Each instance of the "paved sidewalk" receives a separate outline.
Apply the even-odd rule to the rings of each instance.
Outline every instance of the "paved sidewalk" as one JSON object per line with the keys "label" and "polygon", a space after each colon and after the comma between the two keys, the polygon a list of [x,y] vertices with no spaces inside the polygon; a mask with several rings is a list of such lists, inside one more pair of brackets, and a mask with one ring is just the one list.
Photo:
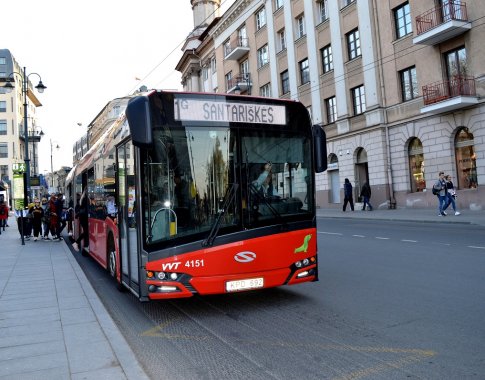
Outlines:
{"label": "paved sidewalk", "polygon": [[438,216],[438,212],[436,208],[418,209],[407,208],[387,209],[375,209],[372,211],[362,211],[360,207],[356,206],[353,213],[348,205],[347,211],[343,212],[341,207],[334,208],[317,209],[317,217],[322,218],[344,218],[378,220],[403,221],[408,221],[432,223],[452,223],[471,224],[485,226],[485,210],[460,210],[461,214],[455,217],[453,210],[447,210],[447,216]]}
{"label": "paved sidewalk", "polygon": [[9,226],[0,234],[0,379],[114,379],[148,379],[129,346],[109,315],[85,276],[65,242],[39,241],[28,240],[22,246],[15,219],[12,215],[9,219]]}

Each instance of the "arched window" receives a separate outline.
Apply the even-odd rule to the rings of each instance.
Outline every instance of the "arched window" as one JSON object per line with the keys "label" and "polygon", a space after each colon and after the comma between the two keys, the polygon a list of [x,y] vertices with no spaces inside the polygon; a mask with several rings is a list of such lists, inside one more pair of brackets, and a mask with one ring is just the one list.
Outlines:
{"label": "arched window", "polygon": [[409,161],[410,179],[410,184],[411,192],[422,192],[426,188],[425,175],[424,177],[425,170],[423,148],[421,141],[417,138],[413,138],[409,143],[408,154]]}
{"label": "arched window", "polygon": [[361,193],[361,189],[364,183],[370,180],[369,176],[368,167],[368,158],[366,150],[363,148],[358,148],[356,155],[356,161],[354,169],[355,171],[355,181],[354,192],[355,198],[353,199],[358,199],[359,203],[361,200],[359,194]]}
{"label": "arched window", "polygon": [[455,154],[457,170],[458,184],[458,188],[462,189],[471,188],[476,188],[478,185],[477,178],[476,155],[474,148],[474,139],[473,134],[468,131],[468,128],[462,128],[457,133],[455,139]]}

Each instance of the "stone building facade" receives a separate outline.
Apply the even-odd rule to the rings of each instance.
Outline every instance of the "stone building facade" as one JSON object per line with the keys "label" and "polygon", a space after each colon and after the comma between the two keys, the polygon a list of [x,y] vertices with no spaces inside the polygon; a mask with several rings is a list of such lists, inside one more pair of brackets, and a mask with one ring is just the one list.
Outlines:
{"label": "stone building facade", "polygon": [[[485,66],[485,45],[481,42],[485,36],[485,11],[480,0],[407,0],[238,0],[220,17],[217,13],[219,1],[190,0],[194,10],[194,29],[183,48],[183,54],[176,68],[182,73],[184,89],[188,91],[204,91],[297,99],[307,107],[315,124],[320,124],[327,134],[329,169],[317,178],[317,202],[320,207],[341,207],[343,200],[343,182],[346,177],[353,183],[356,200],[365,181],[371,183],[373,207],[436,207],[436,198],[430,191],[440,171],[452,175],[454,184],[458,189],[458,207],[462,209],[480,209],[485,207]],[[207,7],[204,13],[200,7]]]}

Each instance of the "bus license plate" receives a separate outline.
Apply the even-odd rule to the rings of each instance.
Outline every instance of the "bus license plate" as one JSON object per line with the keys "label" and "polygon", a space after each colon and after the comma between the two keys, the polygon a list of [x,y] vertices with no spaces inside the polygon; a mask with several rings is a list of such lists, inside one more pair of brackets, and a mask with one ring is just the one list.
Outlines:
{"label": "bus license plate", "polygon": [[247,290],[251,289],[262,288],[264,285],[264,279],[262,278],[253,278],[251,279],[244,279],[226,282],[226,290],[227,292],[231,292],[243,290]]}

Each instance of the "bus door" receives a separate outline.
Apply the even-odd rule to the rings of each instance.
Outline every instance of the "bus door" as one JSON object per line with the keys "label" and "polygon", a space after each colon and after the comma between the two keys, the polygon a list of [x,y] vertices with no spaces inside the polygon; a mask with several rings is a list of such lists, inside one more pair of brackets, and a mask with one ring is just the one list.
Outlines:
{"label": "bus door", "polygon": [[132,289],[139,293],[139,270],[137,220],[138,206],[136,201],[135,180],[135,155],[134,147],[130,141],[118,147],[117,153],[118,197],[117,203],[119,206],[118,220],[120,240],[120,253],[122,281]]}

